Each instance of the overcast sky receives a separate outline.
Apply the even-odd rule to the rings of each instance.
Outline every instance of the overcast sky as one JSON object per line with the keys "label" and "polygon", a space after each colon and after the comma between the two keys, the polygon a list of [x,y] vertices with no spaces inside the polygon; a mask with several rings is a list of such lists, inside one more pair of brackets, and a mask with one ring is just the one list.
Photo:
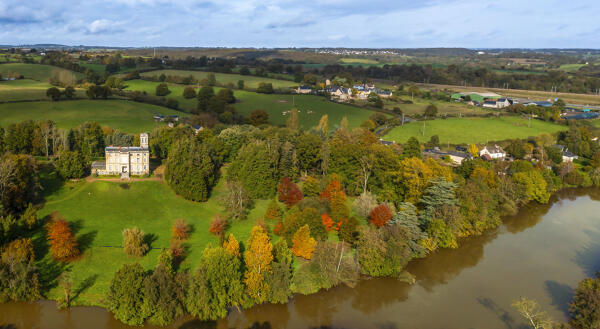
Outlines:
{"label": "overcast sky", "polygon": [[297,1],[279,0],[175,0],[0,0],[0,44],[18,44],[51,43],[75,45],[137,46],[312,47],[370,47],[393,48],[426,47],[515,48],[600,48],[600,1],[596,0],[443,0],[360,0]]}

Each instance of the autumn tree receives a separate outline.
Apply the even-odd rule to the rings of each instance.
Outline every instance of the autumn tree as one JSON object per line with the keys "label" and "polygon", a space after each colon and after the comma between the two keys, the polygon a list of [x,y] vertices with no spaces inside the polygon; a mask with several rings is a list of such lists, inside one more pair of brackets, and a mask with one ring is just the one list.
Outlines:
{"label": "autumn tree", "polygon": [[523,297],[519,299],[514,301],[511,305],[516,311],[528,321],[532,328],[537,329],[549,329],[553,328],[553,322],[546,312],[542,310],[540,306],[536,301]]}
{"label": "autumn tree", "polygon": [[378,227],[381,227],[385,225],[392,219],[393,215],[391,211],[387,205],[383,204],[381,204],[373,209],[369,216],[369,221],[373,224]]}
{"label": "autumn tree", "polygon": [[271,264],[273,260],[272,250],[273,248],[268,235],[262,227],[258,226],[254,226],[251,231],[249,239],[247,243],[247,249],[244,254],[244,261],[247,269],[244,275],[244,282],[246,286],[246,292],[255,303],[260,304],[264,302],[268,296],[270,288],[264,277],[271,272]]}
{"label": "autumn tree", "polygon": [[52,255],[56,260],[65,262],[76,258],[79,254],[78,244],[67,221],[62,218],[56,211],[51,216],[52,219],[48,225],[47,232],[47,238],[49,242]]}
{"label": "autumn tree", "polygon": [[288,208],[296,204],[303,199],[304,196],[296,184],[293,183],[289,177],[283,177],[277,189],[278,191],[278,197],[279,201],[285,203]]}
{"label": "autumn tree", "polygon": [[269,202],[265,216],[265,219],[276,221],[280,221],[281,220],[283,216],[283,212],[282,210],[275,199],[273,199]]}
{"label": "autumn tree", "polygon": [[219,243],[222,244],[224,239],[224,234],[226,230],[228,225],[227,220],[220,215],[216,215],[212,220],[209,227],[209,232],[219,238]]}
{"label": "autumn tree", "polygon": [[369,192],[362,193],[358,198],[356,198],[353,204],[354,213],[363,218],[367,219],[375,207],[377,207],[377,201],[376,196]]}
{"label": "autumn tree", "polygon": [[292,241],[292,251],[294,255],[307,259],[311,259],[313,253],[315,249],[316,244],[316,240],[310,236],[310,229],[308,225],[303,225],[294,235]]}
{"label": "autumn tree", "polygon": [[[336,223],[333,220],[328,214],[322,214],[321,216],[323,225],[328,232],[333,228]],[[336,226],[337,228],[337,225]]]}
{"label": "autumn tree", "polygon": [[191,230],[189,225],[185,220],[181,218],[182,219],[177,219],[173,224],[171,229],[172,233],[172,239],[178,240],[180,241],[187,240],[189,236],[190,230]]}
{"label": "autumn tree", "polygon": [[233,255],[239,258],[241,257],[240,251],[240,247],[238,242],[232,233],[228,237],[223,244],[223,248],[228,252]]}
{"label": "autumn tree", "polygon": [[6,264],[23,263],[28,263],[33,262],[35,258],[34,248],[31,238],[20,238],[12,241],[2,249],[1,257],[1,261]]}

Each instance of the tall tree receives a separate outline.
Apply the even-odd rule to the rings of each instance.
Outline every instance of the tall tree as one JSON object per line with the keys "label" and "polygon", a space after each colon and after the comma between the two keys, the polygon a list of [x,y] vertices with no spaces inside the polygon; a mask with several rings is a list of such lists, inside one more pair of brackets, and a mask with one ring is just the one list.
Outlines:
{"label": "tall tree", "polygon": [[79,255],[78,243],[68,223],[56,211],[51,215],[51,219],[47,229],[47,238],[49,242],[51,251],[53,258],[63,262],[72,260]]}
{"label": "tall tree", "polygon": [[246,286],[246,292],[253,301],[258,304],[264,303],[269,295],[270,288],[265,278],[271,271],[271,264],[273,260],[273,256],[272,252],[273,248],[268,235],[261,226],[254,226],[250,233],[250,237],[247,243],[247,249],[244,254],[244,259],[246,267],[246,271],[244,274],[244,282]]}
{"label": "tall tree", "polygon": [[110,284],[108,295],[106,297],[107,308],[114,313],[115,318],[126,324],[139,326],[143,324],[146,316],[142,310],[144,303],[144,280],[146,276],[145,270],[137,263],[131,264],[123,264],[121,268],[116,272]]}
{"label": "tall tree", "polygon": [[293,237],[292,242],[292,251],[294,255],[307,259],[311,259],[316,245],[316,240],[310,236],[310,229],[308,225],[303,225],[305,226],[300,227]]}

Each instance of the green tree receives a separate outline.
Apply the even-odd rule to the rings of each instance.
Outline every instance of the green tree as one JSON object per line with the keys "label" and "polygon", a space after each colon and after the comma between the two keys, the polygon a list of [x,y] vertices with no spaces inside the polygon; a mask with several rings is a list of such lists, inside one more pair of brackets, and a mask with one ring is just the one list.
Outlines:
{"label": "green tree", "polygon": [[67,99],[71,99],[74,98],[76,92],[74,88],[72,86],[68,86],[64,89],[63,93]]}
{"label": "green tree", "polygon": [[186,296],[186,308],[190,314],[204,320],[215,320],[226,316],[229,307],[240,305],[244,289],[242,282],[241,263],[238,258],[220,247],[210,248],[205,249],[202,255],[199,266],[195,273],[191,276]]}
{"label": "green tree", "polygon": [[170,324],[184,313],[183,298],[184,294],[181,285],[179,285],[174,274],[162,264],[159,264],[154,270],[152,274],[145,278],[143,288],[143,304],[141,309],[141,313],[148,317],[149,322],[154,325],[165,326]]}
{"label": "green tree", "polygon": [[141,265],[134,263],[132,264],[123,264],[121,268],[117,271],[111,281],[108,294],[106,297],[106,304],[109,310],[114,313],[115,318],[128,325],[143,325],[146,315],[141,311],[144,304],[144,282],[146,274]]}
{"label": "green tree", "polygon": [[368,97],[367,99],[370,105],[377,108],[383,108],[384,104],[381,98],[377,93],[373,92],[371,92]]}
{"label": "green tree", "polygon": [[169,94],[170,92],[167,83],[161,83],[157,85],[156,88],[155,92],[156,96],[165,96]]}
{"label": "green tree", "polygon": [[49,87],[46,92],[46,96],[52,99],[52,101],[58,101],[60,98],[62,94],[58,88],[54,87]]}
{"label": "green tree", "polygon": [[189,200],[198,201],[207,201],[211,191],[217,181],[217,175],[219,167],[219,163],[214,157],[213,153],[208,146],[187,138],[182,138],[174,144],[170,150],[166,161],[165,172],[165,180],[170,187],[178,194]]}
{"label": "green tree", "polygon": [[206,112],[208,110],[208,106],[210,101],[213,97],[215,95],[214,92],[213,88],[209,86],[203,86],[198,92],[197,97],[198,99],[198,103],[197,107],[198,111],[202,112]]}
{"label": "green tree", "polygon": [[244,90],[244,80],[238,80],[237,84],[237,88],[240,90]]}
{"label": "green tree", "polygon": [[415,157],[420,159],[422,157],[421,152],[421,147],[419,141],[414,137],[410,137],[407,142],[403,146],[402,151],[402,155],[404,158],[408,158]]}
{"label": "green tree", "polygon": [[535,170],[530,170],[525,172],[519,172],[513,175],[512,177],[515,183],[522,192],[523,197],[526,201],[530,200],[534,200],[540,203],[544,204],[548,202],[551,193],[547,189],[547,183],[540,172],[541,171]]}
{"label": "green tree", "polygon": [[435,118],[438,112],[438,111],[437,107],[433,104],[429,104],[424,111],[424,116],[427,118]]}
{"label": "green tree", "polygon": [[207,82],[208,86],[216,86],[217,83],[215,74],[213,73],[209,73],[207,76]]}
{"label": "green tree", "polygon": [[318,135],[309,133],[305,133],[298,137],[296,147],[296,151],[298,162],[298,166],[301,171],[305,173],[316,173],[320,172],[321,152],[322,145],[323,143],[321,139]]}
{"label": "green tree", "polygon": [[87,162],[84,156],[80,152],[76,151],[62,151],[56,163],[56,167],[59,174],[63,179],[81,178],[85,175],[87,168]]}
{"label": "green tree", "polygon": [[242,146],[229,168],[227,174],[230,179],[241,181],[244,187],[253,199],[262,198],[268,198],[273,196],[280,179],[276,166],[279,157],[278,150],[263,141],[255,141]]}
{"label": "green tree", "polygon": [[257,89],[256,90],[257,93],[272,94],[274,91],[272,84],[273,83],[268,83],[260,82]]}
{"label": "green tree", "polygon": [[580,281],[570,304],[569,311],[571,315],[571,321],[570,321],[574,328],[581,329],[593,329],[600,328],[600,276],[595,278],[590,278]]}
{"label": "green tree", "polygon": [[250,114],[248,118],[248,122],[254,126],[258,126],[269,123],[269,116],[267,112],[263,110],[255,110],[250,113]]}
{"label": "green tree", "polygon": [[186,88],[185,86],[183,93],[183,97],[186,99],[191,99],[196,97],[197,96],[196,93],[195,88],[191,86],[187,86]]}

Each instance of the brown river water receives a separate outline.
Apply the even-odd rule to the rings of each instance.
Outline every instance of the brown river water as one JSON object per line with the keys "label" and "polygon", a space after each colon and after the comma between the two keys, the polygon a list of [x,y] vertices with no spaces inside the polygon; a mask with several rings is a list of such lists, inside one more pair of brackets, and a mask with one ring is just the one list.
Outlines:
{"label": "brown river water", "polygon": [[[215,322],[203,322],[192,319],[181,320],[169,327],[185,329],[200,328],[301,328],[464,329],[475,328],[496,329],[522,329],[528,327],[510,307],[511,302],[522,295],[536,300],[558,321],[567,321],[568,304],[578,281],[600,270],[600,189],[564,190],[553,197],[548,205],[532,205],[523,208],[518,215],[506,218],[500,227],[481,236],[463,240],[459,249],[439,251],[425,258],[411,262],[407,268],[416,278],[416,283],[411,285],[392,279],[374,279],[361,281],[355,288],[339,287],[308,296],[295,296],[287,305],[262,305],[242,312],[234,311],[225,319]],[[42,301],[31,303],[14,303],[0,304],[0,329],[57,328],[115,329],[132,328],[120,323],[105,309],[94,307],[74,307],[69,310],[58,311],[54,302]]]}

